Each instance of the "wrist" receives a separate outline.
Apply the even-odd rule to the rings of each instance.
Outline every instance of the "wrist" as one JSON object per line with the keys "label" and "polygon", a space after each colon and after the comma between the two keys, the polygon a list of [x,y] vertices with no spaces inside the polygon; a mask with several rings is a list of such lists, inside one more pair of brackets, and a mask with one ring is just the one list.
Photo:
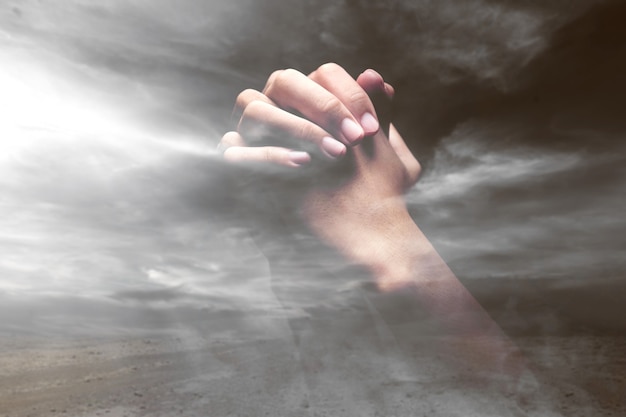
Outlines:
{"label": "wrist", "polygon": [[424,260],[429,259],[434,251],[433,247],[412,219],[403,203],[394,207],[386,207],[385,214],[387,221],[380,223],[384,225],[376,235],[374,249],[365,257],[363,262],[373,275],[377,285],[381,291],[393,291],[417,283],[417,266],[423,264]]}

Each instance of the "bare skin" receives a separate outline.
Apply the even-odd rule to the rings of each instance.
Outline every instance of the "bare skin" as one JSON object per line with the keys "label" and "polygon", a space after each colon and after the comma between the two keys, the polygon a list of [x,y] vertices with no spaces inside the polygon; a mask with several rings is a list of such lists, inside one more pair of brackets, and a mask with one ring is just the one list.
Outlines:
{"label": "bare skin", "polygon": [[[297,169],[312,162],[309,153],[271,145],[251,147],[249,143],[258,143],[255,133],[260,128],[269,124],[288,133],[293,139],[294,149],[303,143],[315,143],[328,159],[343,159],[335,162],[352,167],[348,177],[334,185],[312,183],[305,191],[299,209],[303,222],[321,240],[341,254],[349,261],[365,267],[371,274],[381,292],[408,294],[429,311],[450,334],[462,336],[460,344],[445,345],[457,357],[482,371],[507,377],[507,392],[513,391],[527,370],[527,364],[517,349],[450,270],[410,216],[403,197],[406,190],[416,183],[420,173],[420,164],[410,152],[400,134],[391,125],[388,139],[379,127],[374,107],[367,95],[380,92],[393,96],[393,88],[375,71],[367,70],[355,80],[337,64],[325,64],[307,77],[292,70],[276,71],[269,79],[263,92],[247,90],[238,97],[236,111],[240,118],[237,131],[226,133],[221,144],[226,160],[241,163],[259,161],[287,166]],[[296,110],[301,116],[296,116],[286,110]]]}

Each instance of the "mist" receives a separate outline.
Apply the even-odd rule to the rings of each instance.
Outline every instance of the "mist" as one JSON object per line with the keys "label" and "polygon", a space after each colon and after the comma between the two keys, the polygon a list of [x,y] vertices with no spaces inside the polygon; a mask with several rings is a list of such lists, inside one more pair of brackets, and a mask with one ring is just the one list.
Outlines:
{"label": "mist", "polygon": [[[261,245],[234,215],[242,205],[257,204],[262,190],[247,187],[244,195],[229,182],[233,172],[215,148],[223,133],[234,128],[231,112],[237,93],[246,88],[261,89],[272,70],[292,67],[307,74],[325,62],[337,62],[355,76],[367,68],[377,69],[395,89],[393,120],[424,167],[421,180],[406,194],[411,214],[458,277],[470,287],[509,334],[558,335],[623,334],[626,325],[619,295],[624,289],[626,154],[624,146],[626,95],[626,33],[622,27],[626,9],[619,1],[493,1],[489,0],[421,1],[199,1],[5,1],[0,8],[0,312],[5,319],[0,327],[4,339],[114,337],[124,334],[171,334],[194,346],[213,337],[223,340],[284,340],[288,353],[294,336],[288,320],[308,320],[312,309],[322,309],[331,316],[353,305],[367,281],[320,249],[312,249],[311,258],[329,263],[341,283],[321,280],[293,284],[304,296],[286,301],[261,246],[285,249],[279,235]],[[380,352],[359,352],[372,360],[371,373],[381,369],[389,345]],[[580,388],[582,410],[595,407],[599,401],[587,386]],[[390,413],[397,398],[390,394],[379,412]],[[531,300],[564,296],[535,309]],[[309,265],[299,264],[292,271],[304,274]],[[342,332],[335,328],[321,343]],[[465,407],[455,399],[451,410]],[[594,358],[608,362],[607,352]]]}

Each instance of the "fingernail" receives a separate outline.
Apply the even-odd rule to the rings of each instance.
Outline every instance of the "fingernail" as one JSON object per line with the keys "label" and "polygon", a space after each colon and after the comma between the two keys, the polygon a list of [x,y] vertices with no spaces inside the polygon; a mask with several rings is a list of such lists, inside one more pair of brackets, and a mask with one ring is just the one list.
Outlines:
{"label": "fingernail", "polygon": [[321,148],[326,155],[334,159],[340,157],[345,154],[346,150],[346,146],[335,139],[330,137],[324,137],[321,144]]}
{"label": "fingernail", "polygon": [[345,137],[348,142],[356,142],[361,140],[364,136],[364,132],[362,128],[350,118],[345,118],[341,123],[341,129],[342,133]]}
{"label": "fingernail", "polygon": [[310,156],[307,152],[295,151],[290,151],[289,154],[289,161],[294,164],[299,166],[307,163],[311,160]]}
{"label": "fingernail", "polygon": [[361,118],[361,125],[367,135],[371,135],[375,133],[379,130],[379,124],[376,118],[370,113],[366,112]]}

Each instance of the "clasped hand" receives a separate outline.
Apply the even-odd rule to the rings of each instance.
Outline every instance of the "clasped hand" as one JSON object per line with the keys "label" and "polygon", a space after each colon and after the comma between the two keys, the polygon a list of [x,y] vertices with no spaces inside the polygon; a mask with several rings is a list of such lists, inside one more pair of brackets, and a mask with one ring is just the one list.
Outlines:
{"label": "clasped hand", "polygon": [[[296,210],[303,224],[319,238],[342,254],[347,260],[369,267],[375,275],[387,275],[394,256],[416,227],[408,214],[402,194],[418,180],[420,165],[392,124],[389,129],[389,137],[385,136],[370,96],[377,94],[392,98],[394,91],[375,70],[367,70],[354,79],[341,67],[335,64],[325,64],[307,76],[293,69],[280,70],[271,74],[262,92],[249,89],[238,95],[234,112],[238,121],[236,130],[225,134],[220,143],[225,159],[234,164],[262,164],[287,167],[280,175],[287,177],[306,171],[309,178],[298,183],[300,195]],[[311,167],[318,169],[305,171]]]}

